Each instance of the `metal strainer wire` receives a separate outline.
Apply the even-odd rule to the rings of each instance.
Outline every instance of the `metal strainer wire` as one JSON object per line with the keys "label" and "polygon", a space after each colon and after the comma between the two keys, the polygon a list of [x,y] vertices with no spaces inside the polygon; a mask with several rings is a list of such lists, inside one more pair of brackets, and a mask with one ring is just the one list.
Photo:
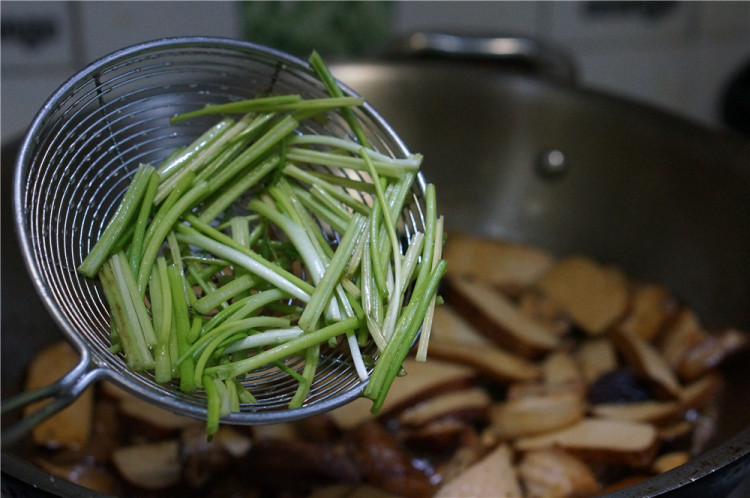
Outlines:
{"label": "metal strainer wire", "polygon": [[[3,411],[11,410],[42,397],[54,398],[43,409],[8,429],[18,435],[74,400],[93,381],[106,378],[150,402],[173,412],[206,419],[206,400],[203,392],[183,393],[176,384],[157,385],[150,373],[130,371],[122,356],[109,353],[109,312],[98,282],[80,276],[75,270],[105,227],[139,162],[158,165],[171,151],[196,139],[215,120],[199,118],[171,126],[169,116],[203,107],[206,103],[221,103],[254,97],[260,94],[299,94],[306,98],[326,97],[326,91],[307,63],[274,50],[246,42],[218,38],[188,37],[158,40],[123,49],[97,61],[73,76],[52,96],[36,116],[24,140],[18,159],[14,190],[15,217],[23,255],[35,287],[54,319],[81,354],[80,364],[56,384],[3,402]],[[280,378],[276,369],[256,372],[245,381],[259,402],[245,405],[222,421],[232,424],[264,424],[293,420],[330,410],[359,397],[364,387],[351,364],[348,351],[322,357],[308,400],[302,408],[290,410],[286,406],[296,390],[296,382]],[[393,157],[406,157],[409,152],[387,123],[367,104],[356,111],[374,148]],[[415,231],[424,229],[423,208],[424,181],[420,175],[412,190],[411,206],[403,212],[398,229],[407,240]],[[351,134],[343,119],[337,117],[322,124],[305,122],[309,131],[347,137]],[[300,370],[303,361],[290,357],[288,365]]]}

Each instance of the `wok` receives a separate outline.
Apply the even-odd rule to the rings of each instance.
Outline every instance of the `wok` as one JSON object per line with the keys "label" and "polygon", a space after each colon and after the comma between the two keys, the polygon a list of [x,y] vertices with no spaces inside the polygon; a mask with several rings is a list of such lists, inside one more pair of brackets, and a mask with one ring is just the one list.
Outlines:
{"label": "wok", "polygon": [[[448,228],[538,245],[558,255],[578,253],[621,266],[631,276],[668,285],[679,298],[693,307],[709,328],[731,326],[750,331],[750,171],[750,143],[631,100],[581,87],[567,64],[558,57],[546,59],[524,44],[511,46],[513,54],[486,54],[490,39],[476,39],[469,53],[455,53],[455,38],[436,38],[449,43],[414,46],[412,37],[409,56],[332,64],[334,75],[369,100],[412,149],[425,154],[424,175],[436,184]],[[726,385],[721,398],[717,427],[703,454],[687,464],[614,494],[620,496],[726,496],[750,473],[750,355],[746,354],[725,366]],[[62,338],[40,306],[13,245],[9,209],[3,205],[2,396],[18,391],[26,364],[42,345]],[[4,486],[15,478],[61,495],[79,495],[80,487],[53,480],[22,460],[23,450],[3,448]],[[9,184],[13,151],[3,149],[3,189]],[[3,204],[10,197],[4,189]]]}

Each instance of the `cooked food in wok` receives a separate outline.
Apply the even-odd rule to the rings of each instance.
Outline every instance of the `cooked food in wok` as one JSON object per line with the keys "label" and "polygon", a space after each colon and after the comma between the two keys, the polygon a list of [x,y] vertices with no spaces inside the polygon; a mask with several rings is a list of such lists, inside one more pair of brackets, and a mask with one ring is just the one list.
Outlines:
{"label": "cooked food in wok", "polygon": [[[497,496],[592,496],[632,484],[680,465],[702,451],[710,435],[722,386],[721,365],[747,346],[746,334],[734,329],[710,330],[693,310],[660,283],[639,281],[615,266],[580,255],[553,255],[536,247],[451,232],[445,246],[448,273],[431,329],[427,363],[408,357],[403,368],[409,374],[396,379],[379,413],[374,416],[365,398],[328,413],[292,423],[247,427],[221,426],[208,444],[201,422],[162,411],[105,382],[94,386],[72,406],[33,430],[33,461],[51,474],[112,494],[155,495],[167,491],[186,496]],[[64,343],[39,354],[29,371],[29,383],[45,382],[77,361],[75,353]]]}

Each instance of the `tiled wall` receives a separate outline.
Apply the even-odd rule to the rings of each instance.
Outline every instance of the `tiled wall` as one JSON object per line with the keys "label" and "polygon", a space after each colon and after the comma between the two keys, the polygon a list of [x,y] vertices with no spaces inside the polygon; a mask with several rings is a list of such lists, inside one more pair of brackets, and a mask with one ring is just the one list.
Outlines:
{"label": "tiled wall", "polygon": [[[719,125],[717,112],[722,88],[741,64],[750,59],[750,1],[714,2],[610,2],[588,1],[566,2],[450,2],[404,1],[387,6],[393,35],[424,29],[501,34],[527,35],[557,44],[570,52],[578,66],[582,84],[620,93],[660,105],[710,125]],[[63,1],[53,2],[3,1],[0,5],[2,20],[2,140],[6,141],[20,135],[44,101],[64,79],[93,59],[124,46],[146,40],[168,36],[195,34],[242,37],[248,9],[237,2],[176,2]]]}

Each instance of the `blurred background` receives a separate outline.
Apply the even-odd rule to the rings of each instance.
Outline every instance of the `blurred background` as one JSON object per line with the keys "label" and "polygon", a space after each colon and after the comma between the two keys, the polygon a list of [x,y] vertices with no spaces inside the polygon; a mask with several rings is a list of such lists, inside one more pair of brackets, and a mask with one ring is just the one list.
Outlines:
{"label": "blurred background", "polygon": [[280,2],[198,1],[135,2],[125,1],[3,1],[0,7],[2,18],[2,142],[19,137],[48,96],[69,76],[92,60],[125,46],[147,40],[176,35],[214,35],[246,39],[283,49],[304,57],[314,47],[328,59],[374,56],[393,38],[419,30],[437,30],[466,33],[525,35],[543,40],[568,52],[578,67],[581,84],[622,94],[663,107],[714,127],[727,126],[722,103],[730,82],[736,81],[750,59],[750,1],[670,1],[662,2],[616,1],[525,2],[464,1],[346,2],[289,1]]}

